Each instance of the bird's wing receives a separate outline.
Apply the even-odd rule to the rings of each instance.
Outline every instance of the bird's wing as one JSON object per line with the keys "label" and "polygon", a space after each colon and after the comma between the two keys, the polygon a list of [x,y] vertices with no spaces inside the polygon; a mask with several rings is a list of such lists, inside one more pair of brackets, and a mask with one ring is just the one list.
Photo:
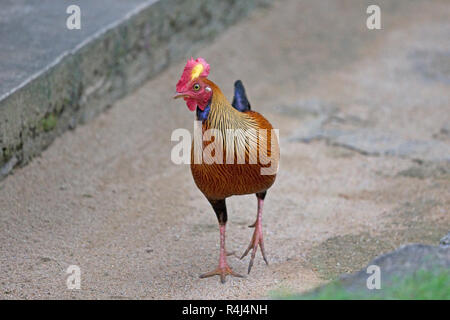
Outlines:
{"label": "bird's wing", "polygon": [[241,80],[237,80],[234,84],[234,98],[233,96],[232,106],[239,111],[243,112],[251,110],[251,107],[246,95],[244,86],[243,85]]}

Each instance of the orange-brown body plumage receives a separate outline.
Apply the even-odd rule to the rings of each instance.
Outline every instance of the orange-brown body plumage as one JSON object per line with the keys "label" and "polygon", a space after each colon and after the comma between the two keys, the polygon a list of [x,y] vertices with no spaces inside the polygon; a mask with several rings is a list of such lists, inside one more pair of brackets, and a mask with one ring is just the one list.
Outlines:
{"label": "orange-brown body plumage", "polygon": [[[272,125],[259,113],[252,111],[241,112],[232,107],[219,88],[211,81],[205,80],[211,87],[213,92],[210,112],[206,121],[202,122],[202,133],[209,129],[216,129],[220,133],[224,148],[222,163],[214,163],[210,164],[203,162],[196,164],[194,159],[211,142],[204,141],[202,147],[195,150],[193,140],[191,152],[191,169],[194,180],[198,187],[209,200],[223,199],[233,195],[239,195],[263,192],[269,188],[275,181],[279,158],[279,149],[277,137],[273,136]],[[230,149],[226,131],[235,129],[254,131],[258,133],[260,128],[267,133],[261,136],[250,134],[251,136],[237,135],[234,145],[234,158],[233,163],[226,163],[227,151],[227,145]],[[250,163],[250,151],[255,147],[257,151],[257,161]],[[236,163],[239,152],[245,153],[245,163],[241,164]],[[261,169],[271,167],[275,168],[273,174],[261,174]]]}

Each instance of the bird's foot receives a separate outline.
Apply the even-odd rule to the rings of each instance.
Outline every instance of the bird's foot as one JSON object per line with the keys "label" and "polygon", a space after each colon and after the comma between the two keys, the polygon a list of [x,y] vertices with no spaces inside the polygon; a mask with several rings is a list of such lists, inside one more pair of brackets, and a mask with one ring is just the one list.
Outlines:
{"label": "bird's foot", "polygon": [[225,283],[227,274],[228,275],[243,278],[243,276],[235,272],[225,263],[224,265],[220,266],[216,269],[210,272],[200,275],[200,278],[205,278],[214,276],[218,275],[219,276],[222,283]]}
{"label": "bird's foot", "polygon": [[249,226],[250,227],[254,227],[255,229],[252,238],[248,247],[240,259],[243,259],[249,252],[252,248],[252,252],[248,269],[248,273],[250,273],[254,260],[257,251],[258,245],[261,249],[261,252],[264,260],[267,265],[268,265],[268,261],[265,254],[264,245],[263,239],[262,226],[261,222],[257,220],[253,225]]}

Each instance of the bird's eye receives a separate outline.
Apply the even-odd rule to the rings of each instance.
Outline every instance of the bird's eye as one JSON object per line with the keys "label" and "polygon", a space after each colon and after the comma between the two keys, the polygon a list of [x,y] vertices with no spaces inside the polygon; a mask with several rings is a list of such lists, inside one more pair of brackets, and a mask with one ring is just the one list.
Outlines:
{"label": "bird's eye", "polygon": [[193,89],[196,91],[200,90],[200,85],[197,83],[193,85]]}

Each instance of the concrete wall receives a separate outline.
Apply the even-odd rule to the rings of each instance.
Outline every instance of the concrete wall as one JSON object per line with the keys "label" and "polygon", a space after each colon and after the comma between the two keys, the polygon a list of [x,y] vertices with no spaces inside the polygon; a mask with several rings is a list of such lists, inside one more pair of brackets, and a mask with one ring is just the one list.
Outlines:
{"label": "concrete wall", "polygon": [[0,179],[10,173],[14,167],[24,165],[49,145],[61,133],[91,119],[100,112],[108,108],[117,100],[163,70],[173,62],[193,55],[196,49],[219,33],[226,27],[236,22],[255,7],[268,4],[269,0],[236,1],[232,0],[213,1],[209,0],[165,0],[146,5],[126,19],[86,40],[21,88],[4,96],[0,102]]}

